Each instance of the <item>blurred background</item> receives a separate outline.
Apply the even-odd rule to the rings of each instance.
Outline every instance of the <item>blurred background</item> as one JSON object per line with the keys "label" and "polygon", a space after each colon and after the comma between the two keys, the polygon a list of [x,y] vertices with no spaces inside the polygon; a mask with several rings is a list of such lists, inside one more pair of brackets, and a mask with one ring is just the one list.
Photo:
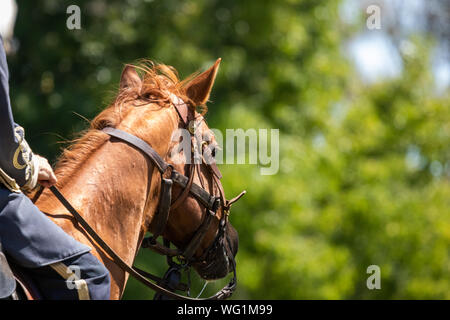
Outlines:
{"label": "blurred background", "polygon": [[[81,30],[68,30],[66,8],[74,1],[57,0],[25,1],[1,0],[0,5],[0,31],[6,40],[10,73],[11,96],[15,120],[25,128],[27,139],[34,151],[44,155],[54,162],[67,141],[89,125],[83,118],[91,119],[110,102],[117,92],[119,77],[124,64],[144,57],[174,66],[183,78],[198,70],[203,70],[221,56],[222,62],[209,105],[207,120],[211,128],[280,129],[280,170],[275,176],[261,176],[259,165],[221,165],[224,186],[228,196],[236,195],[243,187],[249,192],[232,210],[231,221],[241,235],[237,260],[239,285],[233,299],[450,299],[450,61],[449,56],[450,2],[445,0],[360,0],[258,0],[248,1],[226,0],[107,0],[75,1],[81,10]],[[166,268],[164,257],[140,251],[136,264],[162,275]],[[131,278],[124,299],[150,299],[154,294]],[[369,290],[366,285],[369,265],[379,265],[381,272],[381,290]],[[225,279],[207,285],[209,295],[227,283]],[[202,282],[194,275],[194,294],[200,290]],[[376,11],[366,11],[371,4],[379,9],[379,21],[374,20]]]}

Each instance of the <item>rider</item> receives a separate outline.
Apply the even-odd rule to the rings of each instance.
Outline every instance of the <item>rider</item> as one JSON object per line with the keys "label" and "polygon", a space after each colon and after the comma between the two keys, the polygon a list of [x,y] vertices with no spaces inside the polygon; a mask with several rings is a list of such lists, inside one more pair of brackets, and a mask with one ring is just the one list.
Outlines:
{"label": "rider", "polygon": [[45,299],[110,299],[110,275],[108,271],[95,256],[90,253],[91,248],[77,241],[66,233],[39,210],[22,191],[31,190],[39,183],[47,187],[54,185],[57,181],[53,171],[47,160],[33,153],[24,138],[24,129],[14,123],[10,103],[8,79],[9,75],[3,43],[0,35],[0,240],[4,251],[14,263],[24,268],[34,281]]}

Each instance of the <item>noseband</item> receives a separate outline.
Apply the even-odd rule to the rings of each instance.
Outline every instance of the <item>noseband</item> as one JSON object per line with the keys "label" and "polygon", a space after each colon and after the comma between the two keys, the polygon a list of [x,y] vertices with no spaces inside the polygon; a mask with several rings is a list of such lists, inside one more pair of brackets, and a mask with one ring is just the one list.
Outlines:
{"label": "noseband", "polygon": [[[210,171],[214,182],[219,190],[219,196],[212,195],[202,187],[193,182],[196,170],[200,175],[200,164],[190,163],[188,168],[191,176],[187,177],[174,169],[172,165],[168,163],[145,141],[131,134],[116,128],[106,127],[102,131],[114,138],[127,143],[139,150],[148,157],[160,173],[161,183],[160,197],[157,212],[152,222],[153,235],[144,239],[141,246],[152,250],[167,257],[169,269],[162,279],[135,267],[130,266],[114,252],[71,205],[59,191],[56,187],[49,188],[54,194],[106,253],[107,252],[118,266],[145,285],[156,291],[155,299],[170,299],[199,300],[172,292],[176,290],[186,291],[190,294],[190,286],[179,282],[181,277],[180,270],[189,270],[192,264],[204,262],[210,252],[219,246],[223,246],[226,260],[231,264],[233,271],[233,277],[225,287],[211,297],[201,299],[206,300],[226,299],[231,296],[236,287],[236,265],[229,241],[226,236],[226,229],[231,205],[244,195],[245,191],[241,192],[238,196],[230,200],[226,200],[224,191],[220,181],[221,174],[208,148],[205,149],[205,156],[209,158],[207,162],[203,156],[202,161]],[[163,237],[163,244],[156,240],[165,232],[170,210],[176,209],[190,194],[205,207],[205,215],[202,222],[187,245],[182,249],[170,249],[170,241]],[[194,110],[179,98],[171,94],[172,102],[179,116],[182,127],[188,128],[191,135],[191,146],[193,150],[203,147],[201,138],[195,133],[194,118]],[[223,209],[215,239],[198,259],[195,254],[216,216],[219,209]],[[172,187],[174,183],[183,190],[178,198],[172,203]],[[158,282],[153,284],[149,279]],[[172,259],[177,257],[178,263]]]}

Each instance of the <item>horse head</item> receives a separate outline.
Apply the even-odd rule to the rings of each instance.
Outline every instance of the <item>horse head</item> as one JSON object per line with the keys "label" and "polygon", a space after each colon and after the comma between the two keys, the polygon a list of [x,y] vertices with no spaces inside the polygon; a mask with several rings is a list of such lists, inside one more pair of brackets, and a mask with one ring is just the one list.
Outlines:
{"label": "horse head", "polygon": [[[213,66],[204,72],[190,77],[183,81],[178,81],[176,71],[166,66],[126,66],[121,76],[119,100],[123,97],[133,97],[122,102],[136,106],[134,116],[126,116],[133,121],[123,121],[121,125],[152,145],[160,146],[158,153],[170,165],[171,169],[188,178],[185,185],[175,184],[171,191],[171,200],[170,210],[163,230],[158,230],[158,214],[152,214],[150,209],[146,218],[144,228],[154,233],[159,233],[186,254],[189,261],[201,277],[210,280],[222,278],[235,269],[234,259],[238,249],[238,234],[227,218],[231,204],[226,198],[220,180],[221,176],[214,161],[214,151],[218,147],[213,133],[208,126],[203,116],[197,109],[200,105],[204,110],[212,89],[219,65],[220,58]],[[204,190],[219,203],[212,211],[192,190],[193,185]],[[162,130],[150,130],[147,135],[146,127],[158,125]],[[211,221],[205,226],[208,215],[212,215]],[[183,143],[188,148],[179,148]]]}
{"label": "horse head", "polygon": [[[231,204],[244,194],[227,201],[220,179],[221,175],[214,161],[214,151],[217,146],[214,136],[200,112],[196,108],[201,106],[204,111],[213,85],[220,61],[219,59],[209,70],[180,81],[175,70],[171,67],[147,62],[126,66],[122,72],[119,91],[113,102],[91,121],[89,130],[85,131],[72,145],[65,149],[57,164],[55,171],[61,193],[79,210],[86,221],[99,233],[99,237],[115,251],[116,257],[91,237],[67,213],[67,207],[58,202],[48,190],[43,191],[42,196],[36,203],[57,224],[76,239],[91,246],[94,254],[107,266],[112,276],[111,299],[121,298],[128,277],[123,264],[131,265],[141,244],[150,243],[144,237],[147,232],[153,233],[149,247],[164,249],[167,256],[177,256],[181,265],[194,267],[201,277],[209,280],[223,278],[233,270],[234,276],[229,285],[219,292],[224,297],[235,288],[235,258],[238,248],[238,235],[228,219]],[[175,254],[156,241],[159,235],[176,246]],[[133,137],[131,142],[115,136],[114,132]],[[179,148],[182,141],[188,142],[187,148]]]}

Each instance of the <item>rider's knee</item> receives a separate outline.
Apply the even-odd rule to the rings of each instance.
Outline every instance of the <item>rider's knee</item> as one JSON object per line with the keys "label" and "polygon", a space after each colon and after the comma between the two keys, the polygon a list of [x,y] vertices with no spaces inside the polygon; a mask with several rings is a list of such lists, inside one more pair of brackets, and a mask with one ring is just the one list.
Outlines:
{"label": "rider's knee", "polygon": [[95,300],[106,300],[110,298],[110,290],[111,280],[109,271],[95,256],[90,253],[86,253],[80,258],[81,265],[83,269],[81,274],[86,282],[89,290],[89,298]]}
{"label": "rider's knee", "polygon": [[111,280],[109,271],[102,265],[98,269],[98,276],[86,279],[87,286],[89,290],[90,300],[106,300],[110,299],[110,292]]}
{"label": "rider's knee", "polygon": [[77,290],[79,299],[104,300],[108,300],[110,297],[110,292],[111,280],[109,270],[92,254],[89,252],[67,260],[63,262],[70,270],[72,273],[72,287]]}

